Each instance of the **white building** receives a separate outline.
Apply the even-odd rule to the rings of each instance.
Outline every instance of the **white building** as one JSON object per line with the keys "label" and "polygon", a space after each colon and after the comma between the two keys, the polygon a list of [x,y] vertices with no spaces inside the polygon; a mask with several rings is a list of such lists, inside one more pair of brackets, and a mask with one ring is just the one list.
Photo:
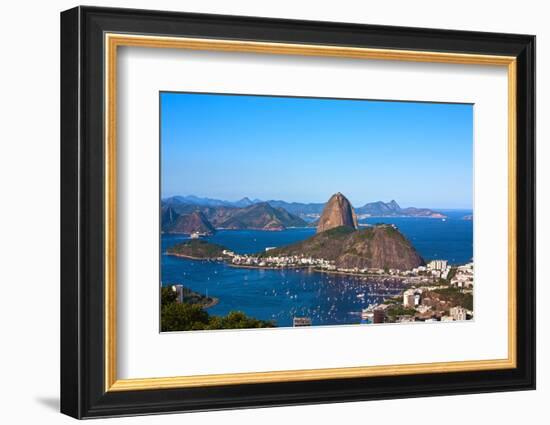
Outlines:
{"label": "white building", "polygon": [[414,307],[415,305],[415,291],[412,289],[407,289],[403,294],[403,306],[406,307]]}
{"label": "white building", "polygon": [[427,268],[431,270],[445,270],[447,267],[447,260],[433,260],[428,263]]}
{"label": "white building", "polygon": [[183,285],[172,285],[172,291],[176,293],[176,301],[180,303],[184,302],[183,301]]}
{"label": "white building", "polygon": [[457,321],[462,321],[467,319],[467,312],[465,308],[461,307],[454,307],[450,309],[449,313],[452,318]]}

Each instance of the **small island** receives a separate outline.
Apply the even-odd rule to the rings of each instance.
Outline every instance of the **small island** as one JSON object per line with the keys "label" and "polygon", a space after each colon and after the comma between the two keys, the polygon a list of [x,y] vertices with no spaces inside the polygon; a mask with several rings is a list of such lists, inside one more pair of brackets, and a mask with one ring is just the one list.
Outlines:
{"label": "small island", "polygon": [[230,257],[226,254],[227,248],[217,244],[211,243],[201,239],[195,239],[188,241],[173,246],[167,249],[165,254],[196,260],[215,260],[222,261]]}

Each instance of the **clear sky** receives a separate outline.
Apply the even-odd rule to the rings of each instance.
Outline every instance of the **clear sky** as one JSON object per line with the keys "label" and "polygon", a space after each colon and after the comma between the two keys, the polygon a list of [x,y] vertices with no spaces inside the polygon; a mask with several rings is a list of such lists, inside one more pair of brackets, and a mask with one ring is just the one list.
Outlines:
{"label": "clear sky", "polygon": [[302,98],[176,93],[161,93],[161,183],[162,197],[177,195],[192,195],[236,201],[243,197],[303,202],[325,202],[333,193],[342,192],[357,208],[367,202],[396,200],[403,207],[410,206],[434,208],[471,208],[473,183],[473,105]]}

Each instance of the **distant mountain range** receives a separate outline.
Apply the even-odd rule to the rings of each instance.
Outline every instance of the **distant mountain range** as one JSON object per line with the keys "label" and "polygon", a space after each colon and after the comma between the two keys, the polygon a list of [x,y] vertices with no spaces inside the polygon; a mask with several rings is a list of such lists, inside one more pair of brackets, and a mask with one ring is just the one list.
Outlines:
{"label": "distant mountain range", "polygon": [[211,235],[217,229],[226,229],[237,230],[248,229],[277,231],[292,227],[304,227],[308,224],[299,217],[292,214],[282,208],[276,208],[265,202],[251,204],[245,207],[229,206],[208,206],[197,204],[175,203],[163,203],[161,212],[162,228],[163,232],[189,234],[197,232]]}
{"label": "distant mountain range", "polygon": [[[389,224],[382,224],[359,228],[355,211],[350,202],[342,193],[337,192],[326,202],[317,226],[316,234],[306,239],[289,245],[273,248],[257,254],[260,258],[287,257],[316,258],[332,262],[337,269],[355,269],[374,268],[383,269],[394,268],[406,270],[425,264],[423,259],[396,226]],[[241,208],[234,206],[208,206],[192,205],[193,211],[188,213],[189,204],[164,205],[162,215],[165,232],[187,233],[201,229],[209,234],[215,228],[241,229],[283,230],[287,226],[304,226],[306,222],[281,207],[274,207],[267,202],[259,202]],[[231,259],[224,246],[196,240],[178,245],[167,250],[169,254],[195,259]],[[391,212],[402,211],[394,200],[391,204],[378,203],[370,208]]]}
{"label": "distant mountain range", "polygon": [[196,232],[203,234],[210,235],[215,232],[215,228],[201,211],[194,211],[189,214],[178,214],[175,210],[170,207],[163,209],[161,218],[162,224],[162,230],[167,233],[191,234]]}
{"label": "distant mountain range", "polygon": [[425,208],[407,207],[409,208],[401,208],[395,200],[391,200],[388,204],[381,201],[368,203],[363,206],[355,209],[356,213],[360,219],[368,217],[417,217],[440,218],[447,218],[444,214]]}
{"label": "distant mountain range", "polygon": [[[274,208],[282,208],[287,212],[309,222],[317,220],[320,216],[326,203],[310,203],[288,202],[280,200],[272,200],[264,201],[257,199],[250,200],[247,196],[237,201],[229,201],[210,198],[204,198],[192,195],[188,196],[173,196],[162,200],[162,206],[171,206],[177,210],[186,209],[193,212],[193,207],[230,208],[245,208],[257,204],[267,203]],[[394,199],[387,203],[380,201],[368,203],[360,207],[355,208],[355,212],[359,220],[370,217],[415,217],[438,218],[446,218],[445,214],[426,208],[418,208],[414,207],[402,208]]]}
{"label": "distant mountain range", "polygon": [[187,196],[175,196],[167,198],[162,202],[169,204],[180,205],[184,204],[191,205],[214,207],[218,207],[222,206],[229,207],[235,207],[242,208],[247,207],[253,204],[263,202],[257,199],[251,201],[247,196],[237,201],[228,201],[204,197],[199,197],[192,195]]}

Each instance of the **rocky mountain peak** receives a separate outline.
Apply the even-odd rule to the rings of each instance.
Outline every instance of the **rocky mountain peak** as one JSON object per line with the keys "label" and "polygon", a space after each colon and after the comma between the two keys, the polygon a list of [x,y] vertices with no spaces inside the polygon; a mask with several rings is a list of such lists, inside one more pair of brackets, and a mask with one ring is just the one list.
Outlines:
{"label": "rocky mountain peak", "polygon": [[388,204],[388,205],[391,209],[395,211],[399,211],[401,208],[398,203],[394,200],[391,200]]}
{"label": "rocky mountain peak", "polygon": [[347,226],[357,230],[358,227],[357,218],[354,210],[350,202],[342,193],[338,192],[332,196],[326,204],[319,220],[317,228],[317,234],[336,227]]}

